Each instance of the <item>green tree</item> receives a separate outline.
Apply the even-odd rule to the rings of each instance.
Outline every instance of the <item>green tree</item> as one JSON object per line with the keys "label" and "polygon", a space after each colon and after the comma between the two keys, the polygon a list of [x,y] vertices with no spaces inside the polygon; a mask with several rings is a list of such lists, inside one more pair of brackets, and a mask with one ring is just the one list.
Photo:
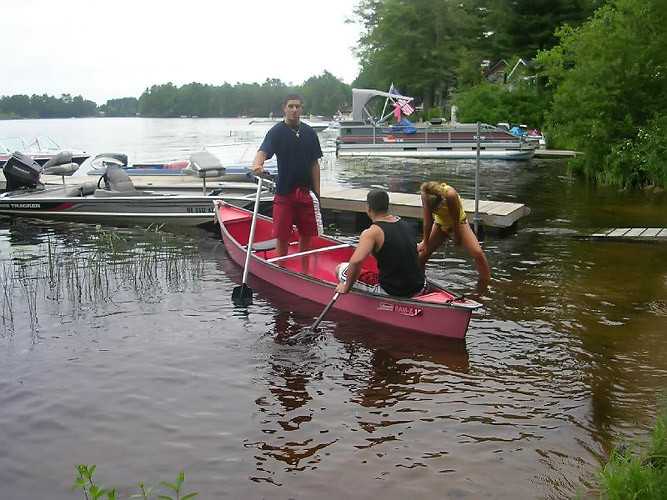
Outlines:
{"label": "green tree", "polygon": [[473,47],[484,38],[478,2],[467,0],[362,0],[354,12],[364,28],[355,52],[360,60],[362,71],[355,84],[385,89],[393,82],[404,93],[422,97],[425,109],[433,103],[439,104],[443,98],[456,83],[456,69],[466,48]]}
{"label": "green tree", "polygon": [[112,99],[107,101],[106,104],[100,107],[100,111],[104,112],[105,116],[110,117],[132,117],[137,115],[138,111],[138,99],[133,97],[126,97],[128,98]]}
{"label": "green tree", "polygon": [[524,123],[532,127],[542,127],[545,120],[545,110],[548,105],[549,96],[545,94],[536,92],[532,84],[528,83],[516,86],[511,90],[506,86],[491,84],[487,82],[476,86],[459,96],[454,102],[458,108],[458,117],[461,122],[475,122],[480,121],[485,123],[494,124],[501,122],[507,122],[515,124]]}
{"label": "green tree", "polygon": [[153,85],[150,89],[146,89],[139,99],[139,114],[143,116],[160,117],[172,117],[177,116],[175,113],[175,101],[177,92],[177,88],[171,82],[161,85]]}
{"label": "green tree", "polygon": [[31,104],[30,97],[26,95],[14,95],[12,96],[3,96],[0,100],[0,112],[9,117],[24,117],[29,118],[37,116]]}
{"label": "green tree", "polygon": [[656,170],[649,177],[643,161],[631,154],[645,150],[648,144],[661,144],[666,138],[664,118],[667,114],[667,33],[664,28],[667,18],[667,3],[662,0],[611,0],[610,4],[599,9],[591,20],[579,28],[565,28],[559,31],[561,45],[539,55],[538,59],[550,84],[556,88],[552,111],[547,119],[550,138],[559,146],[582,151],[586,153],[571,165],[591,178],[623,185],[653,183],[665,185],[666,170],[655,165]]}
{"label": "green tree", "polygon": [[314,76],[305,81],[298,90],[304,101],[304,113],[311,114],[329,116],[333,115],[351,101],[351,91],[349,86],[325,70],[321,76]]}
{"label": "green tree", "polygon": [[585,22],[603,2],[602,0],[491,0],[488,4],[488,26],[491,33],[490,41],[493,48],[492,54],[495,59],[506,58],[515,54],[525,58],[534,58],[538,51],[550,49],[556,45],[558,41],[555,31],[567,22],[570,26],[578,26]]}

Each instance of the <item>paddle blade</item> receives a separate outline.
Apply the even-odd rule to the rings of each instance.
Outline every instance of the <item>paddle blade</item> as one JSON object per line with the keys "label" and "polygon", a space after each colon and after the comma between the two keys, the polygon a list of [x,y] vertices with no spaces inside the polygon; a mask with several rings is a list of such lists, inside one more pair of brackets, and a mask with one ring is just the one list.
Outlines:
{"label": "paddle blade", "polygon": [[253,291],[244,283],[234,288],[232,295],[232,301],[235,306],[246,307],[252,304],[252,299]]}

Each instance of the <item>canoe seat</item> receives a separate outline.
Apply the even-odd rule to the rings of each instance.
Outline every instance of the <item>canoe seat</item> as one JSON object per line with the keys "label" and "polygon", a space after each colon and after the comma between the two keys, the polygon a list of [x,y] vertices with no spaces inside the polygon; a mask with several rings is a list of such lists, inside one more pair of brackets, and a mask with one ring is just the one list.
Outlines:
{"label": "canoe seat", "polygon": [[275,249],[277,244],[277,239],[273,238],[275,239],[266,240],[259,242],[253,242],[252,250],[257,251],[267,251]]}
{"label": "canoe seat", "polygon": [[252,250],[256,252],[263,252],[263,258],[266,259],[267,257],[267,252],[272,251],[270,250],[275,250],[277,243],[277,239],[273,239],[256,242],[253,241]]}
{"label": "canoe seat", "polygon": [[[273,239],[256,242],[253,241],[252,250],[256,252],[264,252],[263,258],[265,259],[268,257],[267,252],[271,251],[276,249],[277,243],[277,239]],[[298,245],[298,241],[292,241],[287,244],[290,246]],[[245,245],[244,248],[248,248]]]}

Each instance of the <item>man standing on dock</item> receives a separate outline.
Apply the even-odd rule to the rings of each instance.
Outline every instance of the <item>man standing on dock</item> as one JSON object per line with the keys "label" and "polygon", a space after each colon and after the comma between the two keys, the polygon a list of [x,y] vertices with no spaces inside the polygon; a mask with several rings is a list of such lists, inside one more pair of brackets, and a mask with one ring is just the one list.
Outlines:
{"label": "man standing on dock", "polygon": [[[288,242],[292,233],[292,228],[295,223],[299,232],[299,251],[309,251],[311,237],[323,234],[323,227],[319,201],[320,191],[320,173],[319,160],[322,156],[321,147],[316,132],[309,126],[300,121],[302,110],[302,98],[296,94],[290,94],[285,98],[283,107],[285,118],[270,129],[266,135],[253,161],[253,175],[262,175],[264,162],[275,154],[277,158],[278,173],[273,204],[274,235],[277,240],[276,251],[277,256],[287,255]],[[302,272],[308,273],[308,257],[302,259]]]}

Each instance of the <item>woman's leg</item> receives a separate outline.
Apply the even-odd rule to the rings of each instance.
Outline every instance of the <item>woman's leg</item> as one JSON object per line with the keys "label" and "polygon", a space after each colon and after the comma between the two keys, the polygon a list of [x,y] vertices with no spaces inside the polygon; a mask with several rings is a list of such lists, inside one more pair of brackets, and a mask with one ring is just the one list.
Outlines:
{"label": "woman's leg", "polygon": [[431,231],[431,233],[426,241],[426,247],[424,251],[419,253],[419,261],[423,271],[426,263],[430,257],[445,240],[448,236],[447,232],[442,229],[438,224],[433,224]]}
{"label": "woman's leg", "polygon": [[474,260],[478,271],[480,282],[488,283],[491,275],[490,267],[486,256],[477,239],[477,238],[469,224],[463,224],[460,226],[461,244]]}

